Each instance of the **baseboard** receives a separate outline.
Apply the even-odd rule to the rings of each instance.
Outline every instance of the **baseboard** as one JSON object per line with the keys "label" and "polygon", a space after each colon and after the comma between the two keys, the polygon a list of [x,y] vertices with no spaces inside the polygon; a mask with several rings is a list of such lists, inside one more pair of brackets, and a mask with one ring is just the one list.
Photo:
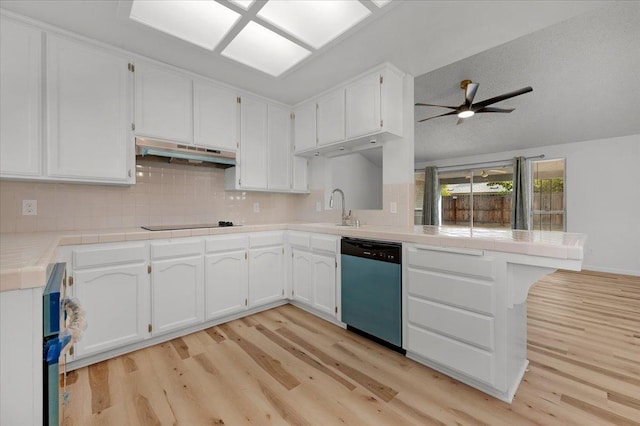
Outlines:
{"label": "baseboard", "polygon": [[596,272],[610,273],[615,274],[633,276],[640,277],[640,270],[629,270],[614,268],[603,267],[588,265],[583,265],[582,271],[587,272],[591,271]]}

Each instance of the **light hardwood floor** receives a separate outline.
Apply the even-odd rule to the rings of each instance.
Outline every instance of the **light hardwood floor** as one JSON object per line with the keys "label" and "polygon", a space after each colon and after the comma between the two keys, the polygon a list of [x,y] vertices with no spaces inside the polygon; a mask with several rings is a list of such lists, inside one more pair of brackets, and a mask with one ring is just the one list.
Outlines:
{"label": "light hardwood floor", "polygon": [[507,404],[289,305],[267,311],[71,372],[67,380],[72,402],[64,408],[64,425],[240,425],[245,424],[346,425],[528,425],[640,425],[640,278],[610,274],[561,272],[545,277],[531,289],[528,300],[528,354],[530,366],[512,404]]}

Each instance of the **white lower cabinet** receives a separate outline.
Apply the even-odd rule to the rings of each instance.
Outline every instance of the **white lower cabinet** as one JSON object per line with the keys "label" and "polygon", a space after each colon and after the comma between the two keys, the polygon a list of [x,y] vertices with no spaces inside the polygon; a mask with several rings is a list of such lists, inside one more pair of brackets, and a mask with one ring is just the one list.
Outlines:
{"label": "white lower cabinet", "polygon": [[311,252],[293,248],[292,251],[292,261],[291,268],[292,272],[291,276],[292,282],[292,298],[297,301],[310,305],[312,305],[313,295],[313,288],[312,275],[313,261]]}
{"label": "white lower cabinet", "polygon": [[206,241],[205,270],[205,321],[218,318],[245,310],[248,303],[248,257],[247,253],[248,245],[248,235],[232,236],[212,237]]}
{"label": "white lower cabinet", "polygon": [[88,326],[81,339],[75,345],[75,357],[80,358],[137,342],[149,337],[148,327],[150,319],[150,282],[147,267],[147,249],[144,243],[129,245],[101,245],[97,247],[79,247],[72,250],[73,283],[72,287],[74,295],[79,299],[85,311]]}
{"label": "white lower cabinet", "polygon": [[308,306],[320,312],[335,316],[337,312],[336,290],[337,286],[337,252],[339,237],[298,232],[292,230],[289,234],[289,243],[291,247],[291,262],[292,298],[296,301]]}
{"label": "white lower cabinet", "polygon": [[482,383],[485,388],[502,392],[506,390],[506,349],[503,344],[505,332],[505,317],[500,309],[499,288],[505,277],[505,263],[479,250],[458,249],[443,249],[407,244],[404,254],[407,293],[404,303],[406,314],[405,343],[408,355],[464,381],[469,380]]}
{"label": "white lower cabinet", "polygon": [[204,243],[200,240],[192,241],[155,243],[151,244],[152,287],[151,291],[152,303],[152,334],[156,335],[204,322]]}
{"label": "white lower cabinet", "polygon": [[319,254],[314,253],[312,257],[313,263],[312,273],[313,291],[313,299],[312,306],[319,311],[332,315],[336,315],[336,277],[337,267],[335,255]]}
{"label": "white lower cabinet", "polygon": [[284,236],[282,231],[250,234],[249,265],[249,288],[248,305],[250,308],[284,299]]}

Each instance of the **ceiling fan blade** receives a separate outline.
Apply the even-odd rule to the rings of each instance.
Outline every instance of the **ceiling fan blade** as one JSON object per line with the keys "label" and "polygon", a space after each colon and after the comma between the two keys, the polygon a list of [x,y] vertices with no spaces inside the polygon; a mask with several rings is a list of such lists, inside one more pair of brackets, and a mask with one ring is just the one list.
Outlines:
{"label": "ceiling fan blade", "polygon": [[479,85],[478,83],[470,83],[466,85],[465,98],[465,104],[467,108],[471,107],[474,98],[478,89]]}
{"label": "ceiling fan blade", "polygon": [[474,111],[476,112],[474,113],[509,113],[515,110],[515,108],[507,109],[492,107],[484,107]]}
{"label": "ceiling fan blade", "polygon": [[422,122],[436,118],[442,117],[445,116],[454,115],[458,113],[456,111],[452,111],[450,112],[435,116],[426,118],[421,120],[418,120],[418,122]]}
{"label": "ceiling fan blade", "polygon": [[474,104],[474,109],[476,112],[481,108],[488,106],[501,101],[517,96],[533,91],[532,87],[529,86],[524,88],[511,92],[478,102],[478,103]]}
{"label": "ceiling fan blade", "polygon": [[456,110],[459,108],[454,106],[449,106],[432,104],[420,103],[416,103],[415,106],[421,106],[440,107],[447,108],[451,109]]}
{"label": "ceiling fan blade", "polygon": [[456,123],[456,125],[459,125],[463,123],[464,122],[464,118],[459,118]]}

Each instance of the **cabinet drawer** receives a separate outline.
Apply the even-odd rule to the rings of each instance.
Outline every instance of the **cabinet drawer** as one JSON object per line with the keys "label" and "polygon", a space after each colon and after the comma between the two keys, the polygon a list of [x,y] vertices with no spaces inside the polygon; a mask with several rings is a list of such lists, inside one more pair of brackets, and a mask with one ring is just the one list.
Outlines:
{"label": "cabinet drawer", "polygon": [[271,246],[282,245],[283,243],[283,232],[266,232],[264,233],[258,233],[250,235],[250,246],[251,248]]}
{"label": "cabinet drawer", "polygon": [[288,240],[291,246],[299,247],[304,248],[309,248],[310,244],[310,235],[306,233],[296,232],[291,230],[288,235]]}
{"label": "cabinet drawer", "polygon": [[79,269],[119,264],[128,264],[148,261],[148,252],[144,243],[132,245],[126,245],[118,244],[107,247],[93,248],[79,248],[73,250],[72,259],[74,269]]}
{"label": "cabinet drawer", "polygon": [[244,235],[236,235],[232,236],[225,236],[209,238],[205,239],[205,249],[206,253],[210,253],[226,251],[243,250],[248,248],[249,244],[249,240],[248,236]]}
{"label": "cabinet drawer", "polygon": [[471,377],[477,380],[493,385],[494,379],[494,359],[492,354],[472,346],[463,343],[414,326],[409,324],[407,328],[407,349],[427,359]]}
{"label": "cabinet drawer", "polygon": [[440,304],[408,297],[408,321],[416,325],[433,330],[446,335],[480,347],[487,350],[492,351],[494,347],[494,322],[493,318]]}
{"label": "cabinet drawer", "polygon": [[407,261],[409,265],[420,267],[425,269],[449,272],[459,275],[464,275],[478,277],[491,280],[495,278],[494,258],[484,256],[482,251],[470,250],[442,249],[434,248],[434,249],[415,246],[408,246],[408,252]]}
{"label": "cabinet drawer", "polygon": [[420,269],[415,269],[410,266],[407,270],[408,293],[413,296],[416,296],[488,314],[495,314],[495,306],[494,283],[486,281],[475,280],[471,278],[442,274]]}
{"label": "cabinet drawer", "polygon": [[338,243],[338,239],[334,237],[318,235],[311,235],[311,248],[314,250],[327,251],[325,252],[336,253],[337,251]]}
{"label": "cabinet drawer", "polygon": [[203,242],[200,240],[192,241],[176,242],[151,243],[151,259],[158,260],[156,259],[194,256],[203,255]]}

